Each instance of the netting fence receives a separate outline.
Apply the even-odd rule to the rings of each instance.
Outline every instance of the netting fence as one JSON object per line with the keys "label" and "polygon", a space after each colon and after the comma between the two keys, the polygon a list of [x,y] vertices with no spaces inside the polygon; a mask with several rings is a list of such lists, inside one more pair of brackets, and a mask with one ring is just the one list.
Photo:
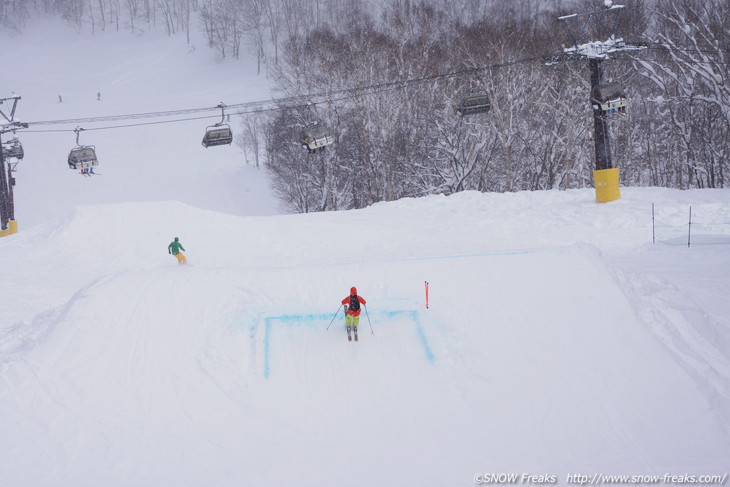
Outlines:
{"label": "netting fence", "polygon": [[653,243],[662,243],[670,245],[685,245],[689,247],[693,245],[726,244],[730,244],[730,222],[708,222],[698,221],[696,217],[693,221],[691,205],[689,208],[687,223],[677,224],[670,224],[660,221],[655,218],[654,206],[652,203],[652,211]]}

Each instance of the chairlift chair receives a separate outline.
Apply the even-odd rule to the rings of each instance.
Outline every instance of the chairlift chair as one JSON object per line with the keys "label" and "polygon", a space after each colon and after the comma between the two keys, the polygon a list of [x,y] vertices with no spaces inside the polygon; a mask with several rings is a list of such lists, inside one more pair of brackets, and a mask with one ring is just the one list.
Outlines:
{"label": "chairlift chair", "polygon": [[84,129],[77,127],[74,131],[76,134],[76,142],[77,146],[70,151],[68,158],[68,162],[69,168],[76,170],[77,169],[86,169],[98,166],[99,164],[95,150],[95,145],[85,146],[79,144],[79,134]]}
{"label": "chairlift chair", "polygon": [[208,127],[202,141],[202,145],[206,148],[210,146],[230,145],[234,139],[229,125],[220,123],[209,127]]}
{"label": "chairlift chair", "polygon": [[94,146],[79,146],[72,149],[69,154],[68,159],[69,168],[76,170],[77,169],[86,169],[91,167],[95,167],[99,165]]}
{"label": "chairlift chair", "polygon": [[602,114],[625,114],[628,103],[627,97],[623,87],[620,83],[616,82],[600,83],[591,90],[591,103],[594,109],[599,111]]}
{"label": "chairlift chair", "polygon": [[304,148],[308,149],[309,153],[315,153],[318,149],[323,151],[326,147],[334,142],[334,137],[331,133],[328,128],[318,122],[315,122],[303,128],[301,141]]}
{"label": "chairlift chair", "polygon": [[478,94],[465,97],[456,108],[456,112],[461,116],[483,113],[487,113],[491,107],[489,96],[486,94]]}
{"label": "chairlift chair", "polygon": [[14,138],[7,142],[3,144],[2,149],[2,154],[4,159],[11,158],[15,158],[18,160],[22,160],[24,156],[24,151],[22,145],[16,136]]}
{"label": "chairlift chair", "polygon": [[202,145],[206,148],[211,146],[230,145],[234,139],[229,125],[225,123],[225,104],[221,103],[216,107],[221,109],[221,121],[212,126],[207,127],[205,134],[202,141]]}

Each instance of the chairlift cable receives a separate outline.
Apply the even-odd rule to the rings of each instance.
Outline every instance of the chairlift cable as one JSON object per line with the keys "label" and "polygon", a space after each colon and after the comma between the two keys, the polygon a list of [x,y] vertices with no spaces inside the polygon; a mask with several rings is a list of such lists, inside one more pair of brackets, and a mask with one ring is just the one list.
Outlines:
{"label": "chairlift cable", "polygon": [[[322,92],[226,105],[225,107],[232,110],[237,114],[257,113],[304,106],[308,104],[315,105],[328,102],[345,100],[350,98],[370,95],[426,83],[476,74],[481,72],[503,68],[544,59],[551,56],[559,56],[565,52],[557,52],[510,61],[465,69],[459,71],[397,81],[393,81],[326,92]],[[214,111],[220,110],[219,106],[192,108],[164,111],[150,112],[59,120],[51,120],[28,122],[27,126],[44,125],[54,125],[92,123],[149,118],[160,118]],[[715,52],[696,49],[684,48],[669,48],[655,42],[651,42],[647,49],[680,52],[696,52],[710,54]],[[97,129],[118,128],[193,120],[197,118],[186,118],[173,120],[103,127]],[[703,63],[714,62],[718,64],[727,64],[727,62],[715,61],[695,61],[689,63]],[[301,100],[318,100],[324,100],[305,103]],[[26,130],[30,132],[43,132],[39,130]],[[263,108],[274,104],[274,108]],[[200,117],[199,119],[210,118],[214,117]]]}
{"label": "chairlift cable", "polygon": [[[209,119],[214,118],[219,118],[220,115],[211,115],[213,116],[190,117],[186,118],[148,122],[132,123],[128,124],[104,126],[98,127],[85,128],[84,131],[93,131],[102,130],[123,128],[144,126],[192,121]],[[75,129],[32,129],[23,131],[26,133],[52,133],[73,132]],[[236,115],[243,115],[255,113],[263,113],[269,111],[275,111],[280,109],[278,108],[265,109],[244,111],[238,111],[231,114]]]}

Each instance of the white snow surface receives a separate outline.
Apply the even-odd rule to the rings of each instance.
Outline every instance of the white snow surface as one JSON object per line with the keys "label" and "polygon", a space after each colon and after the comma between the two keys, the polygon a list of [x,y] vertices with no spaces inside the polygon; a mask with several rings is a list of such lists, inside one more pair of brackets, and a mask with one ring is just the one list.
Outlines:
{"label": "white snow surface", "polygon": [[[20,134],[27,154],[17,170],[16,213],[21,231],[0,241],[0,486],[206,486],[277,485],[328,486],[474,485],[476,473],[553,475],[563,485],[569,474],[726,475],[730,456],[730,253],[728,245],[682,246],[652,245],[651,203],[664,223],[685,224],[688,207],[703,221],[730,222],[730,191],[623,188],[620,201],[595,204],[593,190],[483,194],[472,192],[380,203],[361,210],[300,215],[280,215],[261,172],[245,165],[236,147],[202,149],[199,123],[84,133],[104,156],[101,176],[87,179],[67,169],[64,152],[73,145],[72,134]],[[249,72],[253,62],[216,62],[203,44],[190,55],[181,38],[106,32],[93,41],[44,22],[22,36],[2,38],[6,52],[29,65],[26,72],[1,74],[0,87],[22,94],[23,120],[88,116],[101,103],[104,114],[212,105],[222,97],[265,98],[266,82]],[[367,301],[357,343],[347,341],[339,304],[353,285]],[[165,249],[177,235],[191,264],[179,267]],[[74,77],[63,70],[70,59],[89,60]]]}

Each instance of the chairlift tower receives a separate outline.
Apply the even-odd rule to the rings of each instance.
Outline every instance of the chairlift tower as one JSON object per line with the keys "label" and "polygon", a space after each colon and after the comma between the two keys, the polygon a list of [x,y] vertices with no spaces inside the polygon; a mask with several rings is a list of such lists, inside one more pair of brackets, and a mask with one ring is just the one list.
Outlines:
{"label": "chairlift tower", "polygon": [[[604,75],[603,62],[616,54],[646,49],[645,47],[626,44],[622,38],[617,38],[616,34],[621,21],[621,16],[625,9],[625,5],[613,5],[611,0],[605,0],[606,9],[592,12],[562,16],[559,20],[568,37],[571,47],[565,48],[561,56],[551,58],[544,63],[549,65],[575,60],[588,59],[590,71],[591,93],[606,82]],[[594,180],[596,188],[596,201],[601,202],[612,201],[621,198],[618,186],[619,174],[618,168],[613,168],[608,127],[606,113],[594,106],[593,112],[594,124],[595,165]],[[597,41],[590,38],[606,39]]]}
{"label": "chairlift tower", "polygon": [[0,105],[4,104],[12,105],[7,115],[0,106],[0,115],[4,120],[0,120],[0,233],[0,237],[9,235],[17,232],[17,223],[14,216],[14,202],[13,193],[14,179],[12,176],[12,167],[8,163],[7,174],[5,169],[6,161],[6,153],[22,158],[22,147],[19,153],[14,153],[5,149],[2,142],[2,134],[9,132],[14,132],[19,128],[27,128],[28,124],[14,121],[14,117],[18,102],[21,98],[19,95],[7,98],[0,98]]}

